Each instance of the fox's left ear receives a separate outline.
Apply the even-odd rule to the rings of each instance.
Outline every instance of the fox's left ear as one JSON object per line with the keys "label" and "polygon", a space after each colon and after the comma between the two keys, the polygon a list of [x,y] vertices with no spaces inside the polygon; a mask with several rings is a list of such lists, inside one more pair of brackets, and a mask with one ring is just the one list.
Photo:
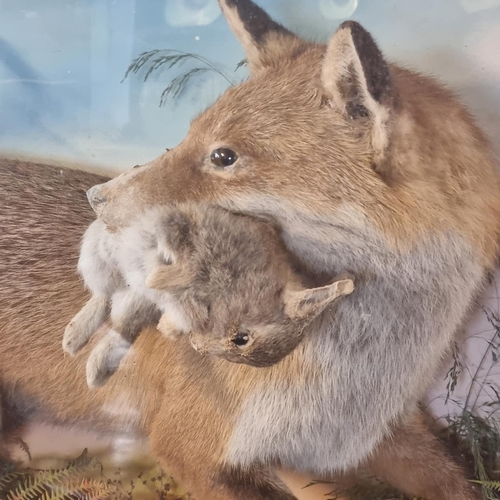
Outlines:
{"label": "fox's left ear", "polygon": [[326,286],[315,288],[310,288],[296,291],[286,290],[284,295],[285,307],[285,312],[291,319],[299,319],[311,317],[311,319],[319,314],[333,301],[337,298],[344,295],[349,295],[354,289],[354,282],[350,279],[343,279]]}
{"label": "fox's left ear", "polygon": [[248,63],[249,69],[252,74],[267,66],[291,56],[309,45],[307,41],[301,39],[280,24],[275,21],[262,9],[251,0],[219,0],[220,7],[232,31],[243,47]]}
{"label": "fox's left ear", "polygon": [[[398,94],[394,84],[390,68],[384,57],[369,32],[364,29],[358,22],[348,21],[341,24],[339,28],[332,38],[328,46],[322,69],[322,83],[324,92],[334,108],[352,120],[363,118],[370,119],[372,128],[371,139],[376,165],[383,169],[382,163],[390,141],[391,126],[398,107]],[[390,176],[392,172],[384,172]]]}

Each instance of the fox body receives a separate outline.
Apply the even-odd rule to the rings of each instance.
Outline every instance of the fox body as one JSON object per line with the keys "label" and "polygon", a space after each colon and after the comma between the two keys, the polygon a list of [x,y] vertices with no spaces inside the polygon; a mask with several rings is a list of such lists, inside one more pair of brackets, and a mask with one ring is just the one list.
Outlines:
{"label": "fox body", "polygon": [[[356,287],[352,294],[313,320],[309,333],[282,362],[262,369],[197,355],[186,338],[171,342],[151,330],[140,336],[124,360],[123,367],[97,395],[82,397],[75,409],[67,409],[78,387],[79,358],[64,359],[49,347],[31,351],[41,338],[41,329],[54,341],[84,300],[70,276],[75,257],[66,251],[54,256],[62,242],[46,241],[44,234],[64,234],[64,246],[77,253],[74,243],[91,219],[71,184],[62,186],[73,195],[43,191],[28,201],[25,197],[30,181],[18,171],[9,177],[9,196],[14,196],[21,223],[15,226],[3,218],[9,249],[13,242],[28,240],[19,256],[7,259],[1,288],[12,306],[1,313],[8,321],[0,339],[0,373],[4,404],[35,413],[64,422],[95,422],[111,430],[119,417],[105,414],[113,394],[122,393],[119,405],[136,409],[119,416],[150,439],[154,454],[204,498],[287,498],[267,467],[285,467],[321,476],[365,466],[403,491],[432,500],[469,500],[480,497],[424,427],[416,406],[483,285],[484,278],[496,263],[500,232],[499,175],[490,144],[465,109],[449,91],[432,79],[388,63],[369,34],[356,22],[343,23],[327,45],[314,44],[296,37],[249,0],[219,0],[226,18],[246,52],[251,74],[249,80],[230,90],[195,120],[184,142],[160,158],[111,180],[92,182],[89,174],[77,186],[96,184],[87,193],[92,207],[109,232],[118,232],[148,209],[187,202],[204,203],[252,217],[270,219],[279,229],[283,243],[318,288],[342,270],[354,275]],[[41,384],[35,376],[46,364],[59,366],[65,378],[63,396],[56,399],[53,378]],[[35,256],[39,260],[33,296],[19,276]],[[55,207],[71,203],[78,215],[73,225],[54,216]],[[49,303],[57,313],[37,316],[37,333],[32,345],[34,323],[23,315],[24,308],[40,312]],[[37,367],[22,367],[28,351],[37,361]],[[45,260],[57,261],[45,275]],[[38,241],[27,230],[37,226]],[[47,299],[49,293],[59,298],[56,305]],[[64,319],[55,318],[60,311],[68,311]],[[52,214],[40,220],[37,212]]]}

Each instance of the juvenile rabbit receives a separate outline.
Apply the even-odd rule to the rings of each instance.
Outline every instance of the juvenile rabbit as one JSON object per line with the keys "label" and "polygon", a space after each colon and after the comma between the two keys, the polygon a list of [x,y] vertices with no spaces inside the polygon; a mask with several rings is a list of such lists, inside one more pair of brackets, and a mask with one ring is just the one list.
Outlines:
{"label": "juvenile rabbit", "polygon": [[308,324],[335,298],[353,292],[353,282],[349,279],[341,279],[321,288],[304,288],[294,271],[275,229],[267,223],[219,209],[192,205],[179,205],[173,208],[163,208],[148,212],[119,234],[109,233],[98,220],[92,224],[84,236],[78,268],[93,295],[81,311],[75,316],[66,329],[63,342],[64,349],[72,354],[78,351],[107,317],[110,309],[111,328],[93,350],[87,362],[87,382],[90,387],[101,386],[117,368],[121,360],[143,327],[160,321],[159,328],[164,334],[173,337],[180,333],[188,333],[193,347],[200,352],[218,356],[229,361],[257,366],[268,366],[278,362],[295,348],[304,336]]}

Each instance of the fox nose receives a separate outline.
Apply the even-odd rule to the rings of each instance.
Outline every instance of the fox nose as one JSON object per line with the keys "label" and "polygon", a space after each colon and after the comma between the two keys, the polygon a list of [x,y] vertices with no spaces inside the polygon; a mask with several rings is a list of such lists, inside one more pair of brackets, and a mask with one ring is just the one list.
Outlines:
{"label": "fox nose", "polygon": [[99,215],[107,202],[107,197],[103,195],[101,188],[102,185],[97,185],[90,188],[87,192],[87,198],[89,203],[91,207],[97,215]]}

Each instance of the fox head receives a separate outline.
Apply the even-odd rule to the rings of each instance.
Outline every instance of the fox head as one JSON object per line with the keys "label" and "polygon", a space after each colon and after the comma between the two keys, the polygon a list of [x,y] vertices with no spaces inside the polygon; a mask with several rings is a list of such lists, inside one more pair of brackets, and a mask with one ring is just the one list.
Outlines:
{"label": "fox head", "polygon": [[462,107],[449,92],[429,79],[387,63],[372,37],[361,25],[352,21],[342,23],[327,45],[311,43],[298,37],[272,19],[250,0],[220,0],[221,8],[234,33],[245,49],[250,72],[249,80],[226,91],[215,104],[195,118],[184,142],[158,158],[89,190],[88,197],[93,209],[112,232],[149,207],[180,202],[205,202],[236,212],[269,217],[285,229],[304,227],[303,231],[319,235],[329,227],[369,226],[393,245],[408,245],[423,233],[453,228],[466,234],[474,242],[482,240],[484,254],[496,251],[497,233],[490,231],[491,238],[479,234],[474,218],[493,214],[498,184],[482,182],[486,176],[493,176],[493,161],[487,142]]}

